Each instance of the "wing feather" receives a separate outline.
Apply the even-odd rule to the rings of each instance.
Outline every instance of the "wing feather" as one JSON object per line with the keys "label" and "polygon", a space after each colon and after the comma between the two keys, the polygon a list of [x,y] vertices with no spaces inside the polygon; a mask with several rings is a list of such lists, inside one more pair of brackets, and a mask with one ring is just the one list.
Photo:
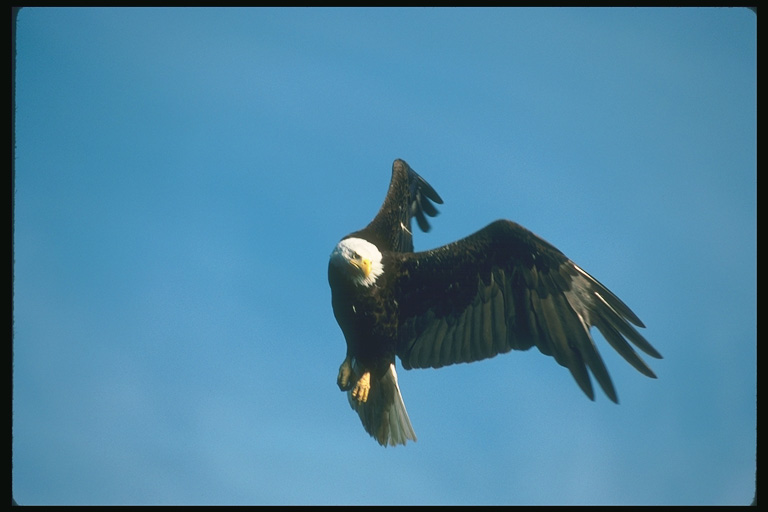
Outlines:
{"label": "wing feather", "polygon": [[491,309],[492,322],[491,345],[488,350],[488,353],[499,353],[503,351],[506,346],[507,335],[504,296],[502,292],[495,283],[495,289],[491,299],[492,308]]}
{"label": "wing feather", "polygon": [[426,233],[431,229],[427,217],[435,217],[439,213],[433,203],[442,204],[442,200],[435,190],[403,160],[398,159],[393,162],[391,180],[386,197],[378,213],[367,227],[348,236],[357,236],[365,239],[373,243],[381,250],[401,252],[409,252],[413,250],[411,219],[415,217],[419,228]]}
{"label": "wing feather", "polygon": [[612,381],[591,334],[591,328],[596,327],[612,347],[643,375],[654,377],[653,373],[631,347],[630,342],[654,358],[662,357],[632,325],[644,326],[638,317],[617,297],[554,247],[524,228],[510,221],[497,221],[467,238],[431,251],[399,255],[400,277],[396,284],[396,297],[400,306],[400,332],[397,353],[406,368],[436,367],[480,360],[513,350],[525,350],[534,346],[569,370],[585,394],[594,400],[590,373],[611,400],[618,401]]}
{"label": "wing feather", "polygon": [[656,378],[655,374],[631,347],[613,323],[608,320],[601,319],[594,323],[603,336],[616,351],[636,369],[645,375],[652,378]]}

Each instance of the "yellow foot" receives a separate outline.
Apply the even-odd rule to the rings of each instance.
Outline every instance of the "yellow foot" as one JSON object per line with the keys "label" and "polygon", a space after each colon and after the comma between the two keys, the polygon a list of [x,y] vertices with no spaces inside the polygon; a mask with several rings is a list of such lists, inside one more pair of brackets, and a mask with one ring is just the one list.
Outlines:
{"label": "yellow foot", "polygon": [[367,401],[369,393],[371,387],[370,382],[370,372],[366,371],[360,378],[357,382],[352,392],[352,397],[357,399],[361,403]]}
{"label": "yellow foot", "polygon": [[339,369],[337,380],[337,384],[342,391],[346,391],[352,388],[352,378],[353,372],[351,364],[349,358],[345,358]]}

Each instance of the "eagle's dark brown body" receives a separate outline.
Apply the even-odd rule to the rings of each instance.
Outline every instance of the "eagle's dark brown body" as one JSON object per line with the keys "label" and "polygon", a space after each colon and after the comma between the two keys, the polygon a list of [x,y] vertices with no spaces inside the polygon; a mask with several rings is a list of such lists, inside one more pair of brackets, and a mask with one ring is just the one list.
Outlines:
{"label": "eagle's dark brown body", "polygon": [[338,385],[349,392],[350,404],[359,414],[366,430],[382,444],[404,444],[407,439],[416,440],[399,391],[394,366],[396,355],[406,369],[436,367],[488,358],[512,350],[525,350],[535,346],[568,369],[584,392],[594,400],[590,371],[610,399],[617,403],[617,394],[589,331],[596,326],[611,346],[639,371],[650,377],[656,376],[631,347],[630,342],[652,357],[662,357],[631,324],[642,327],[642,322],[622,301],[553,246],[513,221],[500,220],[461,240],[429,251],[413,253],[411,222],[413,217],[424,232],[430,229],[427,217],[438,214],[432,203],[443,203],[438,194],[402,160],[395,160],[389,192],[378,214],[367,227],[342,239],[332,253],[328,275],[334,313],[347,341],[347,353],[339,374]]}

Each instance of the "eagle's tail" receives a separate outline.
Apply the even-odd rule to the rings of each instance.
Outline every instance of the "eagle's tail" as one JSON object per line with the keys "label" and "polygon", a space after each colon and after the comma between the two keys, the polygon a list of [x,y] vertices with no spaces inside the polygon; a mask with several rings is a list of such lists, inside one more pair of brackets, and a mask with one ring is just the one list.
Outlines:
{"label": "eagle's tail", "polygon": [[[416,441],[416,436],[408,416],[400,391],[394,364],[391,364],[389,369],[383,377],[377,381],[372,381],[367,401],[359,402],[352,396],[352,390],[347,392],[349,403],[358,414],[366,431],[383,446],[401,444],[405,445],[407,440]],[[362,371],[355,360],[353,366],[355,375],[360,375]]]}

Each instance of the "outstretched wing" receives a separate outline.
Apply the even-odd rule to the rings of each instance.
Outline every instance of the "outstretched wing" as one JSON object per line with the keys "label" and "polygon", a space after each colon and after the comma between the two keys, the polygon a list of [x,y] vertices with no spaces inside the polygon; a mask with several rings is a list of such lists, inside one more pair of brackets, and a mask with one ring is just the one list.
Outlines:
{"label": "outstretched wing", "polygon": [[439,213],[432,202],[443,204],[442,200],[435,190],[404,161],[397,158],[393,164],[391,182],[385,200],[376,216],[366,228],[349,236],[360,236],[372,242],[381,250],[386,250],[396,252],[412,252],[413,248],[411,224],[411,220],[414,216],[420,229],[425,232],[429,232],[430,226],[426,216],[434,217]]}
{"label": "outstretched wing", "polygon": [[593,400],[594,394],[587,368],[591,371],[609,398],[618,401],[611,379],[591,336],[590,327],[597,327],[611,346],[642,374],[655,378],[654,373],[637,354],[628,341],[656,359],[662,357],[631,324],[644,328],[641,321],[622,301],[553,246],[516,223],[501,220],[466,238],[431,251],[400,255],[400,276],[395,293],[400,309],[400,332],[397,353],[406,369],[442,366],[485,359],[514,349],[525,350],[535,345],[544,354],[553,356],[558,363],[568,368],[583,391]]}

